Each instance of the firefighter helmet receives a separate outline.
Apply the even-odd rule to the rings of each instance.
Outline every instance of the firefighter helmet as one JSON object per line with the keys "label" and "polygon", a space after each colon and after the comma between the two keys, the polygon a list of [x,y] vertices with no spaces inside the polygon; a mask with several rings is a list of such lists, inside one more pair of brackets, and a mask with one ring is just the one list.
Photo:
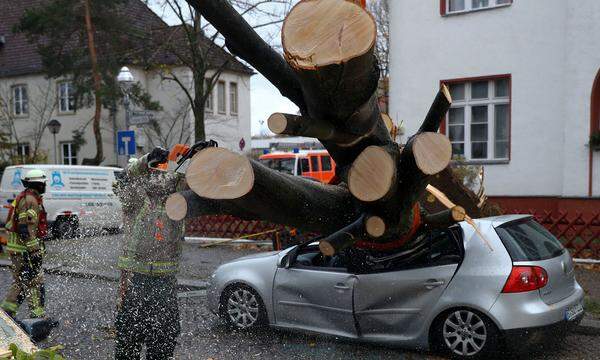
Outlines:
{"label": "firefighter helmet", "polygon": [[34,169],[29,171],[28,171],[22,179],[24,181],[31,183],[37,182],[38,183],[46,183],[46,178],[45,172],[39,169]]}

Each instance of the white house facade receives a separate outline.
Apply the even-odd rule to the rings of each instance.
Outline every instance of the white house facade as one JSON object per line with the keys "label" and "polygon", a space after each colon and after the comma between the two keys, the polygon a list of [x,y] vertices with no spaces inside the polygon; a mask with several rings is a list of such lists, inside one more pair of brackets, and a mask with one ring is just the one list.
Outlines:
{"label": "white house facade", "polygon": [[588,147],[589,136],[600,128],[600,1],[592,0],[426,0],[390,1],[391,52],[390,115],[397,121],[404,121],[408,136],[416,131],[441,83],[449,84],[453,98],[453,105],[440,130],[450,138],[455,156],[463,157],[468,163],[484,164],[486,192],[504,206],[524,207],[529,204],[553,207],[568,203],[572,206],[600,206],[600,153]]}
{"label": "white house facade", "polygon": [[[12,28],[32,1],[15,2],[0,0],[7,7],[0,15],[0,130],[15,147],[16,153],[30,156],[35,152],[45,155],[48,163],[79,164],[86,158],[93,158],[97,151],[91,123],[94,112],[93,106],[75,106],[73,88],[69,78],[51,79],[46,78],[36,46],[27,42],[24,35],[12,33]],[[242,153],[249,153],[251,140],[250,97],[250,78],[254,72],[218,47],[216,47],[210,59],[219,63],[209,65],[215,68],[226,62],[205,108],[205,128],[206,138],[216,140],[220,146]],[[160,126],[160,131],[150,126],[129,126],[136,134],[137,156],[158,145],[168,147],[178,143],[194,143],[194,116],[185,93],[175,81],[166,79],[156,70],[150,70],[128,65],[134,79],[163,109],[155,113],[154,118]],[[117,146],[117,131],[126,129],[124,107],[120,104],[115,112],[102,108],[101,132],[103,141],[104,165],[124,165],[128,159],[124,156],[119,156]],[[127,6],[134,6],[134,13],[146,12],[143,17],[155,27],[169,27],[140,1],[132,0]],[[170,63],[173,72],[188,88],[192,95],[194,86],[190,69]],[[58,120],[62,126],[55,138],[45,126],[52,119]],[[77,144],[73,135],[74,130],[83,130],[84,144]],[[130,107],[131,111],[142,110],[132,103]],[[207,79],[214,74],[212,69],[206,74]]]}

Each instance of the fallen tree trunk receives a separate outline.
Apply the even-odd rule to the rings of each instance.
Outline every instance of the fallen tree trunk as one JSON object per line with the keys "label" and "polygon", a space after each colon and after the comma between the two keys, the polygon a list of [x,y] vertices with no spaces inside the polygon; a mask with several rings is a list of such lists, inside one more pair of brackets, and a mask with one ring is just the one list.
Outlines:
{"label": "fallen tree trunk", "polygon": [[223,0],[188,0],[191,4],[223,34],[230,49],[254,66],[300,107],[302,115],[274,114],[269,120],[269,126],[275,133],[318,137],[335,161],[339,185],[326,185],[280,173],[224,149],[207,148],[196,155],[187,170],[186,179],[194,194],[186,192],[173,197],[167,205],[170,215],[177,219],[212,212],[249,216],[324,234],[322,250],[328,253],[338,252],[360,240],[375,243],[391,244],[414,231],[420,211],[416,203],[423,194],[431,176],[447,168],[451,155],[451,145],[446,137],[436,133],[452,101],[447,88],[442,86],[418,132],[402,147],[393,142],[378,107],[376,93],[380,73],[373,52],[376,36],[376,27],[372,15],[352,2],[340,0],[308,0],[297,3],[283,22],[282,43],[287,64],[254,33],[240,16]]}
{"label": "fallen tree trunk", "polygon": [[255,161],[221,148],[207,148],[195,155],[190,164],[186,173],[186,179],[195,196],[190,192],[183,192],[166,203],[167,213],[174,219],[211,214],[226,214],[246,218],[255,214],[255,218],[279,224],[294,226],[300,229],[328,234],[346,226],[360,215],[357,205],[348,190],[342,186],[326,185],[313,181],[274,171]]}

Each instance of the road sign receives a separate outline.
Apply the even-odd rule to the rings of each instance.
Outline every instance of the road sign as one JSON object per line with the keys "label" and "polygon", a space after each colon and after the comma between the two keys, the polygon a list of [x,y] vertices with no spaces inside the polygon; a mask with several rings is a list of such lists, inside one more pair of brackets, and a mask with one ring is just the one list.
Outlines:
{"label": "road sign", "polygon": [[135,110],[137,111],[131,111],[129,121],[130,125],[142,125],[149,124],[155,116],[155,112],[153,111],[141,111]]}
{"label": "road sign", "polygon": [[118,155],[136,155],[136,150],[135,133],[132,129],[127,131],[118,131],[117,135]]}

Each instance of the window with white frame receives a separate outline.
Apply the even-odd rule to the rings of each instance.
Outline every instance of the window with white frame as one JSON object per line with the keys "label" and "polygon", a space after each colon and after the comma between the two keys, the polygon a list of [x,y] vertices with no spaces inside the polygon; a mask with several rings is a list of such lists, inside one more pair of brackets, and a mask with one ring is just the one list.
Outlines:
{"label": "window with white frame", "polygon": [[226,114],[226,88],[225,90],[226,85],[224,81],[219,81],[217,85],[217,86],[218,108],[219,109],[217,109],[220,114]]}
{"label": "window with white frame", "polygon": [[12,87],[12,109],[13,115],[18,116],[26,116],[28,113],[28,94],[26,85],[16,85]]}
{"label": "window with white frame", "polygon": [[77,165],[77,153],[74,144],[71,142],[66,142],[61,144],[62,154],[62,163],[65,165]]}
{"label": "window with white frame", "polygon": [[492,8],[511,4],[513,0],[441,0],[445,1],[446,9],[446,14],[473,11],[488,8]]}
{"label": "window with white frame", "polygon": [[[205,110],[212,112],[213,108],[213,97],[212,88],[210,92],[210,93],[207,94],[207,97],[205,103]],[[210,79],[205,79],[205,83],[204,88],[205,94],[209,90],[211,82],[210,83]]]}
{"label": "window with white frame", "polygon": [[448,82],[453,102],[447,116],[446,131],[452,145],[453,156],[475,161],[496,160],[508,160],[509,154],[510,88],[510,76],[466,82]]}
{"label": "window with white frame", "polygon": [[62,82],[58,84],[59,92],[59,112],[64,113],[69,113],[75,111],[75,105],[74,88],[72,82]]}
{"label": "window with white frame", "polygon": [[29,157],[30,153],[30,147],[29,143],[18,143],[16,146],[17,155],[20,157],[24,157],[25,158]]}
{"label": "window with white frame", "polygon": [[229,84],[229,89],[230,109],[230,113],[233,115],[237,115],[238,111],[238,90],[237,83],[231,82]]}

